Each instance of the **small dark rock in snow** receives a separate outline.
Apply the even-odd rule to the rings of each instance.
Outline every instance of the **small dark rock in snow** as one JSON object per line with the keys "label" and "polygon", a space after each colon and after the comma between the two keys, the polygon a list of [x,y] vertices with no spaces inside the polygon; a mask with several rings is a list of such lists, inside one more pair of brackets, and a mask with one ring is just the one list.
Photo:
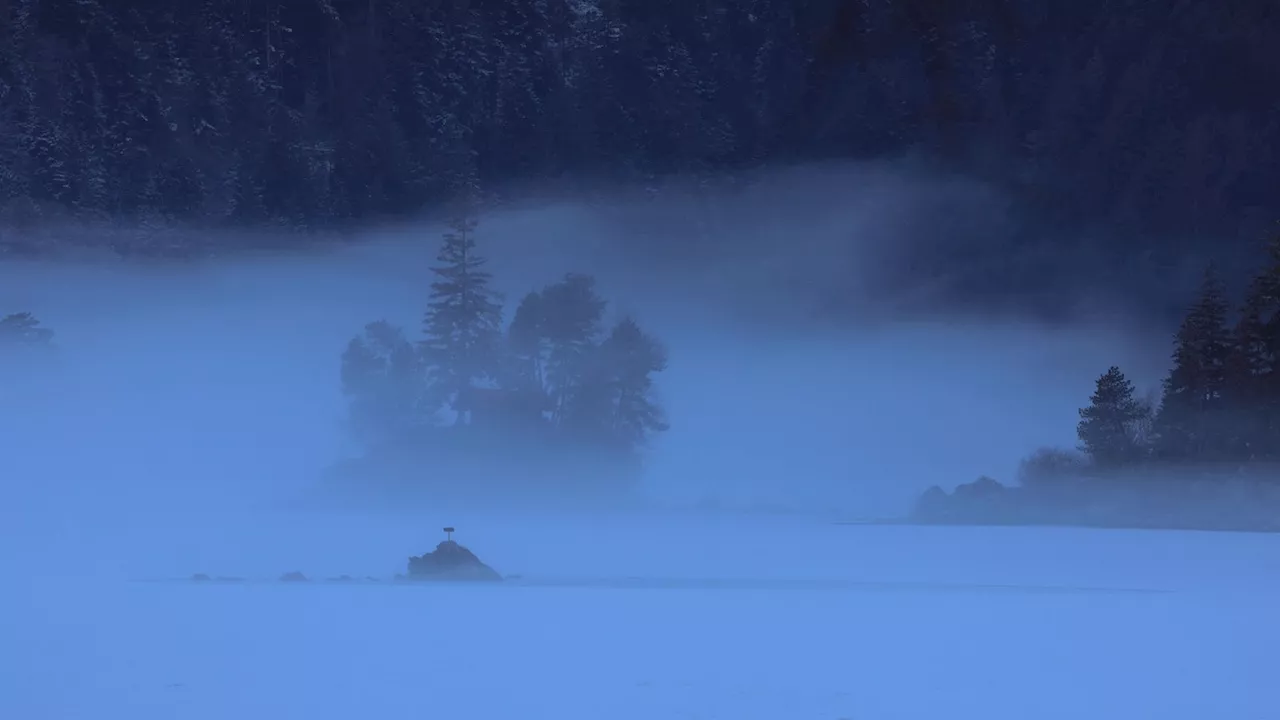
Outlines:
{"label": "small dark rock in snow", "polygon": [[451,540],[447,540],[440,543],[434,551],[415,557],[410,557],[408,563],[408,580],[478,581],[502,581],[502,576],[485,564],[471,551]]}
{"label": "small dark rock in snow", "polygon": [[283,582],[307,582],[308,578],[301,572],[289,572],[281,576],[280,581]]}

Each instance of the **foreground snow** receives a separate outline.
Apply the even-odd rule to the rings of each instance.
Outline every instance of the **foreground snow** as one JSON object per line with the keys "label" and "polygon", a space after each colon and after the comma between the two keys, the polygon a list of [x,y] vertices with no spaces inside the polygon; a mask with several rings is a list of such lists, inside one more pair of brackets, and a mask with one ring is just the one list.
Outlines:
{"label": "foreground snow", "polygon": [[257,583],[210,585],[138,581],[201,572],[269,578],[291,569],[319,578],[339,574],[387,576],[436,537],[408,524],[345,525],[327,518],[282,529],[262,523],[134,523],[112,536],[118,561],[99,555],[78,572],[34,571],[32,551],[18,595],[0,623],[0,718],[42,719],[409,718],[607,720],[694,718],[801,720],[943,718],[1014,719],[1268,718],[1280,704],[1280,688],[1274,681],[1274,648],[1280,645],[1280,536],[1028,529],[850,527],[767,520],[665,520],[458,523],[463,541],[501,572],[522,574],[522,582],[500,586]]}

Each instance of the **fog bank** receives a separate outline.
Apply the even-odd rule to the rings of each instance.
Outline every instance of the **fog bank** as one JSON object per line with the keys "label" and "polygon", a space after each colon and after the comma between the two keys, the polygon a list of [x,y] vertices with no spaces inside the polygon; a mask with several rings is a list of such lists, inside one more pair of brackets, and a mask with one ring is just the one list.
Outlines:
{"label": "fog bank", "polygon": [[[899,515],[922,487],[965,482],[984,472],[1009,479],[1020,456],[1043,444],[1074,445],[1075,409],[1086,402],[1094,378],[1111,363],[1123,364],[1140,386],[1152,385],[1165,366],[1164,333],[1123,310],[1095,314],[1077,324],[1047,326],[1012,309],[987,319],[955,302],[919,302],[924,288],[947,278],[886,274],[897,246],[916,242],[922,215],[951,218],[959,244],[1008,221],[991,190],[950,179],[926,182],[898,171],[828,167],[808,173],[789,171],[747,190],[686,196],[621,195],[619,200],[519,206],[483,216],[477,238],[510,308],[524,294],[572,270],[595,273],[610,307],[606,320],[629,312],[670,347],[670,368],[658,381],[673,427],[651,449],[643,494],[657,505],[782,509],[828,515]],[[0,266],[0,309],[33,311],[58,334],[59,365],[14,384],[0,413],[13,505],[24,513],[122,512],[279,504],[306,490],[329,463],[358,452],[345,433],[337,360],[347,340],[370,320],[389,319],[416,335],[442,225],[427,223],[371,232],[357,243],[306,252],[178,263],[80,262],[6,262]],[[1089,304],[1086,291],[1062,302]]]}

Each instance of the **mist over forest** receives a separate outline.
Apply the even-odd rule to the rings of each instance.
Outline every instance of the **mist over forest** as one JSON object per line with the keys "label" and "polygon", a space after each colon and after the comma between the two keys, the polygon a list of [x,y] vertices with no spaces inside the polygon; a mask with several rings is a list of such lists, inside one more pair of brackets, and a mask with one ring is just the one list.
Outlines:
{"label": "mist over forest", "polygon": [[[669,367],[655,376],[657,396],[672,424],[644,454],[644,495],[688,507],[699,505],[875,515],[899,515],[928,484],[963,482],[985,472],[1011,478],[1019,458],[1039,446],[1071,443],[1076,408],[1099,368],[1116,360],[1157,379],[1165,354],[1140,340],[1146,329],[1137,318],[1113,317],[1080,327],[1046,326],[1014,316],[995,320],[898,303],[874,289],[876,246],[850,247],[844,227],[861,225],[891,239],[903,210],[820,201],[816,191],[805,204],[768,207],[753,201],[724,212],[724,236],[701,232],[690,239],[711,247],[691,263],[662,267],[615,238],[679,230],[687,205],[589,205],[573,203],[481,214],[473,236],[505,304],[504,328],[523,295],[577,271],[596,277],[609,325],[630,314],[669,351]],[[5,306],[28,308],[55,334],[53,362],[23,370],[23,380],[6,387],[5,429],[32,493],[54,505],[289,500],[304,494],[332,462],[361,455],[340,382],[340,355],[367,323],[385,319],[417,338],[447,222],[426,222],[373,233],[364,242],[291,253],[265,253],[199,262],[13,261],[4,265]],[[854,319],[824,312],[824,289],[865,294],[867,311]],[[869,278],[865,289],[840,281],[835,264],[858,268]],[[884,183],[903,209],[916,201],[893,176]],[[773,234],[806,224],[810,229],[793,241],[777,242]],[[788,184],[805,181],[802,172],[781,173]],[[833,172],[824,168],[811,184],[824,185]],[[634,219],[657,216],[648,227]]]}
{"label": "mist over forest", "polygon": [[[785,510],[863,517],[901,516],[930,485],[949,488],[985,475],[1016,483],[1023,458],[1040,450],[1085,445],[1076,428],[1098,375],[1116,365],[1155,411],[1170,367],[1170,341],[1212,260],[1232,305],[1267,258],[1276,115],[1257,89],[1274,79],[1274,15],[1199,3],[1102,13],[1096,3],[1047,10],[1020,2],[782,3],[775,2],[287,3],[135,8],[16,0],[7,4],[0,53],[0,245],[0,312],[15,313],[6,330],[16,346],[45,345],[31,320],[54,333],[48,353],[16,352],[1,412],[19,499],[45,507],[142,507],[148,503],[293,502],[380,453],[388,466],[355,473],[430,475],[428,459],[390,461],[389,440],[371,440],[360,394],[343,352],[374,321],[402,333],[423,376],[394,396],[420,404],[445,371],[419,344],[443,235],[465,215],[501,308],[485,331],[509,345],[522,298],[581,273],[604,304],[580,345],[594,348],[629,317],[657,354],[642,383],[657,415],[627,449],[627,490],[650,503]],[[488,461],[515,486],[528,464],[489,448]],[[435,418],[459,402],[456,387],[415,416]],[[494,368],[463,373],[479,386],[502,386]],[[433,482],[467,473],[436,456]],[[1211,69],[1228,66],[1245,83],[1222,85]],[[1207,59],[1193,72],[1174,47]]]}
{"label": "mist over forest", "polygon": [[159,720],[368,717],[807,720],[1237,719],[1274,716],[1280,506],[1280,14],[1267,2],[1074,0],[0,0],[0,579],[0,717]]}

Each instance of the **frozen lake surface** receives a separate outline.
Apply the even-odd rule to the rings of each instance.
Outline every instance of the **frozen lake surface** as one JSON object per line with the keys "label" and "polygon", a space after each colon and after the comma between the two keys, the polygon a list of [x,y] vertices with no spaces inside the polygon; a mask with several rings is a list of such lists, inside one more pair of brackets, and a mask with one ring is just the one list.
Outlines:
{"label": "frozen lake surface", "polygon": [[[16,575],[0,619],[0,717],[28,720],[380,719],[403,718],[609,720],[699,718],[733,720],[1012,720],[1273,719],[1280,702],[1275,649],[1280,646],[1280,536],[1056,529],[841,526],[796,519],[620,516],[536,521],[478,517],[406,522],[399,520],[221,518],[118,519],[96,527],[24,528],[21,546],[4,551]],[[296,569],[316,579],[342,574],[387,577],[403,570],[404,557],[430,549],[445,522],[459,526],[459,540],[500,571],[522,579],[506,585],[280,584],[273,578]],[[235,585],[151,581],[196,572],[261,580]]]}

